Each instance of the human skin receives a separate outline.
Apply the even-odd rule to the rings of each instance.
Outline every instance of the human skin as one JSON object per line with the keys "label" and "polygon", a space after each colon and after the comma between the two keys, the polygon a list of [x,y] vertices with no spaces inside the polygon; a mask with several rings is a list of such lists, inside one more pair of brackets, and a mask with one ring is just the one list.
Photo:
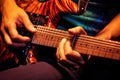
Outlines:
{"label": "human skin", "polygon": [[[70,65],[74,67],[79,66],[81,65],[79,64],[83,64],[85,63],[83,59],[82,58],[80,53],[72,49],[70,41],[64,38],[63,38],[59,44],[58,48],[57,49],[56,55],[58,60],[58,62],[63,62],[67,65]],[[94,37],[101,39],[109,40],[115,38],[119,37],[120,35],[120,13],[112,19],[108,25],[107,24],[103,30],[102,30],[95,36]],[[72,28],[68,30],[71,34],[75,35],[76,34],[87,34],[83,28],[81,27],[75,27],[73,28]],[[89,58],[91,56],[88,56],[88,60]],[[72,57],[69,57],[70,56]]]}

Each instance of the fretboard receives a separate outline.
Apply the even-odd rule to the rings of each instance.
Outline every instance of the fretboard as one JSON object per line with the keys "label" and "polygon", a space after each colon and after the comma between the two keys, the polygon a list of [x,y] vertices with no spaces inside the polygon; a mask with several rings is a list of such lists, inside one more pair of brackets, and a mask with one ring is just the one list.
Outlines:
{"label": "fretboard", "polygon": [[46,46],[52,47],[56,48],[61,40],[62,38],[66,38],[70,40],[72,40],[74,47],[73,45],[73,49],[83,54],[89,54],[95,56],[107,58],[116,60],[120,60],[120,42],[116,41],[108,40],[104,40],[93,37],[92,36],[82,35],[75,36],[68,33],[68,31],[61,30],[45,27],[41,26],[37,26],[37,32],[33,35],[32,42],[34,44]]}

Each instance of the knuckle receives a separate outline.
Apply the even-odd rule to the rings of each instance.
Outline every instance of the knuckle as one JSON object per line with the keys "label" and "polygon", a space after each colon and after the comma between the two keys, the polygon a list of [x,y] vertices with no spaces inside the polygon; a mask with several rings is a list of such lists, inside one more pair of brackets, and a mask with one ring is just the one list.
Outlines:
{"label": "knuckle", "polygon": [[12,46],[12,43],[8,42],[7,41],[7,45]]}
{"label": "knuckle", "polygon": [[10,26],[12,26],[11,22],[12,23],[13,22],[9,21],[5,24],[6,29],[7,28]]}
{"label": "knuckle", "polygon": [[17,39],[18,34],[17,36],[17,34],[12,34],[11,37],[13,39]]}
{"label": "knuckle", "polygon": [[66,61],[66,58],[62,58],[64,57],[60,58],[60,61]]}

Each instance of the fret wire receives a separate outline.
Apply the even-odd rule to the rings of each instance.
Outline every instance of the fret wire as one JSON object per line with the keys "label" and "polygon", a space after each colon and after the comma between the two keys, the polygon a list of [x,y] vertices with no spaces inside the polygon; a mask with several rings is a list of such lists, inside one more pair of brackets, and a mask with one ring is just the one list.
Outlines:
{"label": "fret wire", "polygon": [[[93,42],[94,41],[97,43],[101,44],[102,42],[103,44],[103,40],[99,40],[101,41],[98,40],[100,39],[94,40],[96,38],[89,37],[81,35],[82,36],[83,36],[82,39],[86,38],[85,39],[85,41],[87,37],[87,40],[91,40]],[[58,30],[56,31],[59,32],[61,34],[56,34],[58,33],[55,34],[53,35],[60,35],[60,37],[70,36],[68,34],[69,33],[66,33],[67,31]],[[53,33],[54,31],[54,34],[56,32],[55,30],[57,29],[51,29],[49,30],[47,32],[50,31],[50,34],[51,32],[50,30],[52,30]],[[108,44],[106,44],[107,46],[110,45],[107,41]],[[81,37],[78,37],[79,40]],[[44,28],[46,27],[41,27]],[[100,41],[98,42],[95,41]],[[65,35],[65,33],[67,34]],[[47,27],[47,29],[48,29],[48,28]],[[44,31],[44,30],[43,29],[43,31]],[[62,33],[62,36],[61,35]],[[105,40],[104,39],[104,41],[105,41]],[[77,42],[78,42],[78,41],[77,40]],[[105,45],[105,44],[104,43],[104,45]],[[113,48],[113,45],[112,46]],[[63,33],[64,33],[64,34],[63,34]]]}
{"label": "fret wire", "polygon": [[[57,30],[56,29],[49,29],[48,27],[46,32],[48,33],[48,31],[51,33],[52,33],[52,32],[55,33],[55,34],[52,35],[59,35],[60,37],[65,37],[70,35],[68,35],[68,32],[67,31]],[[80,37],[78,37],[79,40],[81,37],[82,36],[82,39],[84,39],[85,38],[85,41],[87,37],[87,40],[92,41],[92,42],[95,41],[96,43],[103,44],[103,42],[104,42],[104,46],[105,44],[108,46],[108,45],[111,45],[110,43],[107,42],[104,42],[105,40],[104,41],[103,40],[100,40],[98,39],[96,40],[95,38],[81,35]],[[41,27],[45,29],[45,27]],[[55,33],[57,31],[57,33]],[[58,34],[58,32],[60,33]],[[118,46],[120,46],[119,44]],[[62,36],[61,36],[62,33]],[[112,46],[113,47],[113,45]],[[49,30],[48,30],[49,29]],[[43,30],[44,31],[44,30]],[[63,33],[64,33],[64,34]],[[78,42],[78,41],[77,41]],[[97,42],[96,41],[97,41]]]}
{"label": "fret wire", "polygon": [[86,43],[90,45],[91,44],[92,44],[105,47],[108,48],[118,49],[115,51],[120,50],[120,48],[115,46],[110,46],[109,44],[109,46],[105,44],[100,44],[100,43],[88,40],[83,40],[85,39],[81,40],[80,39],[78,40],[76,45],[82,43],[80,42],[85,43]]}
{"label": "fret wire", "polygon": [[72,37],[74,35],[71,35],[66,31],[54,29],[42,27],[41,27],[37,29],[39,30],[37,31],[48,33],[52,34],[53,36],[56,35],[60,37],[67,37],[69,40],[69,37]]}
{"label": "fret wire", "polygon": [[[97,45],[100,46],[105,47],[105,49],[113,48],[111,49],[114,51],[113,49],[115,49],[115,51],[119,50],[118,51],[120,50],[118,47],[120,46],[120,43],[112,41],[103,40],[91,37],[85,35],[81,35],[76,39],[79,39],[75,42],[77,42],[76,45],[78,45],[78,47],[75,48],[79,49],[79,46],[78,44],[82,43],[80,42],[84,43],[88,43],[93,45]],[[39,30],[37,31],[43,33],[47,35],[48,33],[48,35],[51,34],[51,36],[52,36],[56,38],[54,39],[59,39],[57,38],[56,37],[60,37],[62,40],[63,37],[67,37],[65,38],[69,39],[74,35],[71,35],[66,31],[54,29],[46,27],[45,27],[36,28]],[[98,54],[99,56],[106,57],[111,57],[111,56],[106,53],[111,53],[113,52],[108,52],[110,51],[106,52],[105,56],[104,54],[100,55],[102,54]],[[116,54],[113,56],[114,59],[116,55],[118,55],[119,60],[120,58],[119,54]],[[90,50],[86,48],[82,51],[88,51]],[[57,47],[58,42],[59,43],[58,40],[54,47]],[[47,42],[43,44],[48,44],[49,46],[48,42],[50,41]],[[104,50],[104,48],[102,48],[100,49]],[[55,42],[54,40],[53,43]],[[99,53],[99,50],[98,51]]]}
{"label": "fret wire", "polygon": [[[109,42],[104,40],[97,39],[92,37],[89,37],[85,35],[80,35],[77,39],[75,47],[76,45],[78,46],[74,48],[79,49],[81,48],[79,45],[81,43],[83,43],[88,44],[86,43],[90,44],[89,46],[87,49],[86,47],[82,47],[81,51],[82,50],[87,53],[89,52],[87,51],[91,50],[91,53],[93,55],[99,56],[98,55],[102,57],[111,57],[116,59],[115,55],[116,57],[118,55],[118,57],[116,58],[120,59],[120,58],[119,54],[118,54],[115,53],[114,57],[112,53],[110,56],[110,52],[111,54],[114,50],[111,52],[107,51],[106,54],[100,54],[99,53],[101,53],[100,50],[98,50],[95,51],[93,48],[93,52],[92,49],[90,49],[88,48],[92,46],[91,45],[93,45],[93,47],[96,45],[104,47],[102,48],[101,48],[105,53],[104,49],[105,50],[109,50],[109,48],[115,49],[116,52],[118,48],[119,51],[120,49],[119,48],[119,43],[115,43],[118,44],[116,47],[113,43],[115,42]],[[57,45],[59,42],[58,41],[55,43],[54,43],[59,36],[60,40],[64,37],[67,37],[65,38],[69,39],[74,35],[71,35],[66,31],[54,29],[46,27],[41,27],[37,28],[38,30],[38,32],[44,33],[43,37],[44,35],[49,35],[55,37],[54,41],[52,41],[52,44],[50,43],[50,44],[48,43],[51,42],[51,40],[49,41],[45,40],[42,41],[44,41],[43,45],[49,45],[53,46],[54,44],[54,47],[57,47]],[[48,38],[44,38],[47,39],[49,40],[50,39],[46,36],[44,36]],[[97,51],[98,53],[97,55],[96,53],[95,55],[96,52]],[[112,43],[112,45],[110,44]],[[108,54],[109,52],[109,56]],[[108,46],[110,47],[107,47]],[[104,48],[105,47],[105,49]]]}
{"label": "fret wire", "polygon": [[[118,60],[120,60],[120,56],[119,53],[106,52],[103,50],[102,52],[101,49],[97,49],[96,51],[96,49],[92,49],[88,48],[82,46],[81,48],[80,46],[74,49],[83,54],[88,54],[96,56],[108,58],[112,58]],[[89,51],[90,51],[90,52],[89,53]]]}
{"label": "fret wire", "polygon": [[[117,48],[119,49],[119,46],[107,45],[109,44],[102,43],[102,41],[99,42],[95,40],[90,39],[86,39],[82,38],[82,42],[89,43],[91,42],[92,45],[92,43],[96,44],[108,47]],[[78,44],[81,43],[81,39],[80,37],[77,41]]]}
{"label": "fret wire", "polygon": [[[59,31],[59,34],[57,33],[58,31],[55,31],[56,29],[52,29],[53,28],[39,27],[39,28],[37,28],[38,29],[38,32],[44,33],[46,35],[48,34],[49,35],[53,36],[55,39],[57,35],[57,37],[60,37],[63,38],[64,37],[67,36],[66,38],[68,38],[69,39],[70,38],[70,35],[68,35],[68,32],[65,32],[65,31]],[[46,44],[50,45],[48,43],[43,43],[43,45]],[[57,45],[59,42],[57,42],[55,46],[57,46]],[[65,33],[63,34],[63,32]],[[62,35],[62,36],[59,35]],[[49,41],[46,41],[49,42]],[[62,33],[62,34],[61,33]],[[66,34],[67,34],[67,35]],[[45,40],[44,40],[45,41]],[[55,42],[55,41],[54,41]],[[53,45],[52,46],[53,46]]]}
{"label": "fret wire", "polygon": [[[120,47],[120,42],[117,41],[105,40],[93,37],[91,36],[81,35],[77,38],[80,39],[82,36],[82,39],[89,40],[97,42],[97,43],[109,45],[113,46]],[[87,38],[88,39],[86,39],[86,38]]]}
{"label": "fret wire", "polygon": [[[107,47],[107,45],[99,45],[99,44],[98,45],[97,44],[94,44],[94,42],[89,42],[88,41],[87,42],[85,40],[81,40],[80,42],[78,42],[76,44],[77,47],[74,48],[79,49],[81,50],[80,42],[82,42],[81,44],[84,44],[84,47],[86,48],[86,52],[90,49],[87,46],[85,46],[85,44],[88,44],[88,46],[94,45],[94,46],[97,45],[97,46],[102,46],[102,47],[100,47],[100,50],[97,51],[98,52],[98,54],[97,53],[94,54],[94,49],[95,49],[95,47],[93,48],[93,53],[90,54],[95,55],[97,54],[98,56],[107,57],[112,54],[112,55],[115,55],[115,54],[118,55],[119,58],[120,59],[120,55],[119,54],[120,54],[120,49],[118,47],[117,48],[116,47],[113,48],[113,47]],[[111,48],[112,48],[112,52],[108,51],[111,50]],[[108,55],[108,53],[110,54]],[[112,59],[112,56],[111,56]],[[103,52],[101,53],[101,52]],[[88,54],[86,53],[86,54]],[[103,53],[105,53],[103,54]],[[79,51],[79,50],[78,50]],[[111,53],[111,54],[110,53]]]}
{"label": "fret wire", "polygon": [[62,31],[60,32],[56,32],[55,30],[49,31],[49,30],[45,32],[48,33],[48,32],[55,35],[58,35],[66,37],[67,36],[71,36],[67,33]]}
{"label": "fret wire", "polygon": [[[58,34],[54,34],[43,32],[42,33],[54,36],[62,37],[62,38],[66,37],[64,38],[70,39],[71,36],[69,35],[64,35]],[[56,37],[54,37],[54,38],[55,38]]]}
{"label": "fret wire", "polygon": [[[116,41],[104,40],[92,37],[84,35],[80,35],[78,38],[78,39],[82,37],[82,39],[87,38],[87,40],[90,39],[93,41],[98,41],[98,44],[100,41],[100,45],[102,43],[105,44],[110,45],[114,46],[112,45],[119,46],[120,48],[120,43]],[[69,33],[66,31],[54,29],[51,29],[44,27],[44,30],[46,28],[49,32],[50,30],[50,34],[52,30],[53,33],[57,32],[56,34],[57,36],[59,32],[60,36],[61,36],[62,33],[62,36],[66,36],[64,37],[69,36]]]}

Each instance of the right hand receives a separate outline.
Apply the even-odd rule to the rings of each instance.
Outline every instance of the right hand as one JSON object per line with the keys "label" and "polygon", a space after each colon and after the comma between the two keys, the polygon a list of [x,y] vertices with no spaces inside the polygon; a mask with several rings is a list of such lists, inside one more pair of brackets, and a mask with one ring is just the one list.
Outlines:
{"label": "right hand", "polygon": [[30,38],[27,36],[23,36],[18,33],[17,27],[21,28],[25,27],[26,30],[33,33],[34,32],[36,32],[36,30],[33,25],[29,19],[29,18],[25,11],[16,5],[15,1],[13,0],[7,0],[3,1],[3,3],[1,7],[2,17],[1,25],[0,29],[1,27],[1,32],[3,33],[4,39],[7,44],[11,46],[18,47],[22,47],[26,45],[27,44],[25,43],[30,41]]}

